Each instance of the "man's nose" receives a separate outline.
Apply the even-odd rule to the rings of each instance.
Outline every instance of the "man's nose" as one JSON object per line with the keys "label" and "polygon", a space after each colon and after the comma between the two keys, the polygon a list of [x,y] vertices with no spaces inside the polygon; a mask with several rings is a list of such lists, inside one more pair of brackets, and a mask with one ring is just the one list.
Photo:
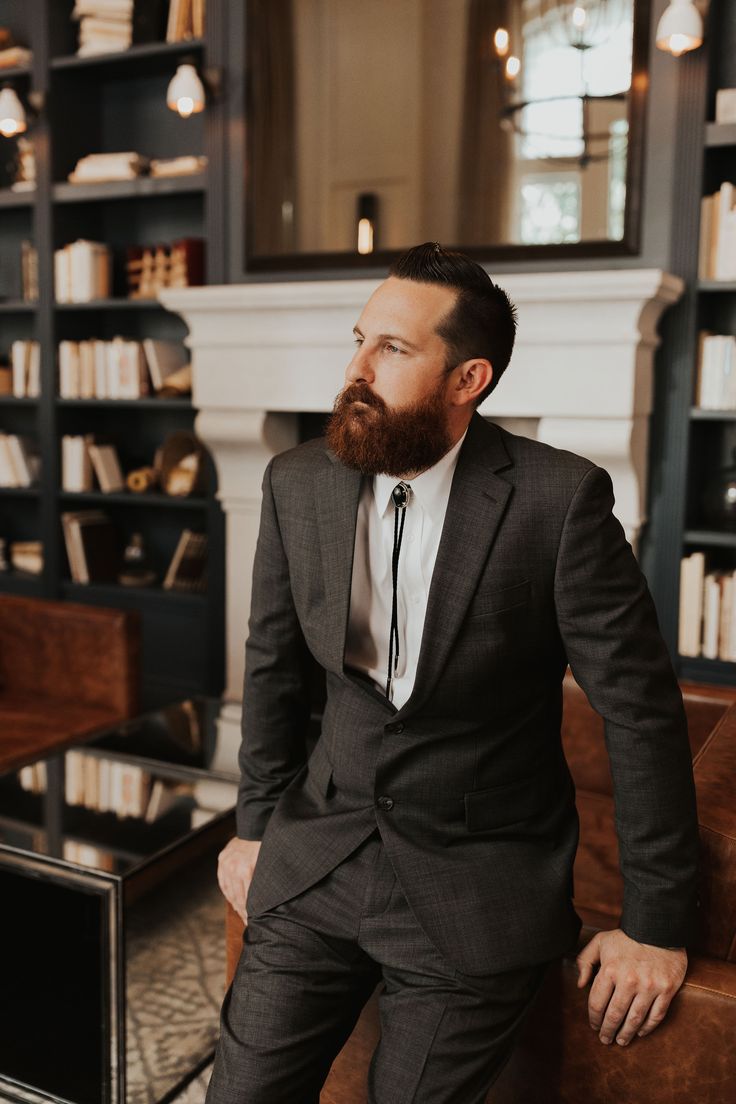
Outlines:
{"label": "man's nose", "polygon": [[371,364],[371,360],[363,345],[357,349],[348,366],[345,375],[346,383],[350,384],[360,382],[372,383],[374,379],[374,374]]}

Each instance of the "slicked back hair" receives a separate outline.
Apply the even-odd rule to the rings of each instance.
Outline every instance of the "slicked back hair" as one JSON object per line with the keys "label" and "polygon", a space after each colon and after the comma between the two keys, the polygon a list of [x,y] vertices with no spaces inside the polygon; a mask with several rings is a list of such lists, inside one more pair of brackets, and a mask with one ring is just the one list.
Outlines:
{"label": "slicked back hair", "polygon": [[460,363],[475,358],[484,358],[490,361],[494,371],[491,382],[477,398],[475,406],[479,406],[496,387],[511,358],[517,325],[516,309],[505,291],[494,283],[481,266],[461,252],[444,249],[438,242],[425,242],[406,251],[390,265],[388,275],[421,283],[442,285],[457,289],[458,295],[454,306],[437,327],[438,334],[445,341],[448,352],[447,368],[448,372]]}

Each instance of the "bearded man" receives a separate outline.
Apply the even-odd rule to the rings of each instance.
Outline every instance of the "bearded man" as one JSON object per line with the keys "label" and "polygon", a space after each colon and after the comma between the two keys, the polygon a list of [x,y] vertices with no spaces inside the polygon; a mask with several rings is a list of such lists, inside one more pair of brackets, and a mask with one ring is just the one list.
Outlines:
{"label": "bearded man", "polygon": [[[576,944],[581,922],[572,905],[572,869],[578,838],[574,789],[561,746],[562,680],[568,665],[604,722],[614,784],[625,895],[619,929],[597,934],[579,955],[579,986],[590,982],[589,1017],[603,1044],[627,1044],[657,1027],[684,978],[696,911],[697,819],[685,710],[645,579],[614,512],[610,474],[582,456],[506,431],[477,412],[509,364],[516,328],[515,307],[482,267],[463,255],[430,242],[405,252],[370,298],[355,326],[356,348],[324,436],[276,456],[266,468],[246,655],[237,835],[219,855],[220,888],[247,924],[239,966],[225,998],[208,1104],[319,1104],[320,1086],[378,982],[381,1037],[370,1063],[367,1090],[369,1104],[481,1104],[509,1055],[548,965]],[[325,670],[326,699],[318,742],[308,749],[311,662]]]}

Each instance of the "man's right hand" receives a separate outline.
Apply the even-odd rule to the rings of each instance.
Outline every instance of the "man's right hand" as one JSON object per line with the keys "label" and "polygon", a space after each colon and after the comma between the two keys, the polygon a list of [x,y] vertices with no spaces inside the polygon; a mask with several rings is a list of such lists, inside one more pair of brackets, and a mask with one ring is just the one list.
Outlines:
{"label": "man's right hand", "polygon": [[261,841],[242,840],[236,837],[230,840],[218,856],[218,883],[223,894],[243,921],[247,926],[247,913],[245,905],[246,898],[261,845]]}

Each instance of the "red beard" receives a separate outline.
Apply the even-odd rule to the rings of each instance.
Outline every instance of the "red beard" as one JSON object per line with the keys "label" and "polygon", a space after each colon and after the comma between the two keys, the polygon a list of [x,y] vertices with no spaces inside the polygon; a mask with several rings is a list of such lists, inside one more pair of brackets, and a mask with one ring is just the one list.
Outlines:
{"label": "red beard", "polygon": [[[448,410],[443,376],[437,389],[423,400],[398,409],[392,409],[364,383],[356,383],[346,386],[338,395],[325,428],[327,444],[344,464],[367,475],[383,473],[398,477],[418,474],[435,464],[453,446],[447,416]],[[368,405],[352,405],[360,401]]]}

